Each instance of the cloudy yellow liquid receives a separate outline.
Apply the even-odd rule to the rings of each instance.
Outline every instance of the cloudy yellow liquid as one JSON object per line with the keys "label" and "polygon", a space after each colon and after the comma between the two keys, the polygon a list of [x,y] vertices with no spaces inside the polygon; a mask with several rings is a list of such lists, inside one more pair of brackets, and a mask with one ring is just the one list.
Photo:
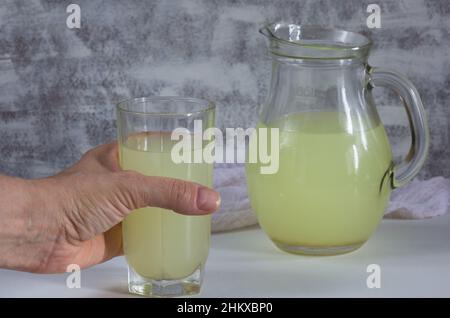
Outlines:
{"label": "cloudy yellow liquid", "polygon": [[[158,280],[168,280],[184,278],[192,274],[195,270],[204,266],[208,255],[210,240],[210,228],[211,220],[210,216],[191,216],[181,215],[169,210],[159,208],[149,207],[133,211],[123,222],[123,239],[125,256],[130,266],[140,275],[147,278]],[[133,170],[149,176],[164,176],[193,181],[211,187],[212,179],[212,165],[203,163],[195,164],[174,164],[171,158],[170,151],[173,144],[168,134],[148,133],[130,137],[125,144],[120,145],[120,157],[122,170]]]}
{"label": "cloudy yellow liquid", "polygon": [[[271,175],[260,174],[260,164],[247,164],[246,170],[251,203],[261,226],[271,239],[280,246],[322,248],[357,245],[364,243],[375,230],[382,216],[390,194],[390,170],[392,158],[390,146],[382,124],[370,127],[352,118],[352,126],[343,114],[335,112],[307,112],[287,116],[269,124],[269,127],[276,127],[280,129],[280,152],[278,173]],[[257,127],[268,127],[260,123]]]}

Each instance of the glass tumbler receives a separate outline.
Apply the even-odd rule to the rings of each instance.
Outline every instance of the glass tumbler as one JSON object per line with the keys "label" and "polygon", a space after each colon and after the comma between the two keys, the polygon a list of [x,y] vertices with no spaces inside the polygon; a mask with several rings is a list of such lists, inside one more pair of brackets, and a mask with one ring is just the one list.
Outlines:
{"label": "glass tumbler", "polygon": [[[202,137],[204,130],[214,125],[215,107],[213,103],[199,99],[180,97],[147,97],[133,99],[118,103],[117,111],[120,165],[123,170],[132,170],[148,176],[161,176],[187,180],[211,187],[213,165],[200,160],[204,143],[195,142],[193,137]],[[123,247],[128,266],[128,286],[131,293],[150,296],[179,296],[199,293],[202,282],[203,272],[209,249],[211,217],[181,215],[170,210],[154,207],[146,207],[134,211],[123,220]],[[184,161],[174,157],[173,148],[182,138],[189,143],[188,152],[183,154]],[[179,129],[178,138],[170,138],[174,129]]]}

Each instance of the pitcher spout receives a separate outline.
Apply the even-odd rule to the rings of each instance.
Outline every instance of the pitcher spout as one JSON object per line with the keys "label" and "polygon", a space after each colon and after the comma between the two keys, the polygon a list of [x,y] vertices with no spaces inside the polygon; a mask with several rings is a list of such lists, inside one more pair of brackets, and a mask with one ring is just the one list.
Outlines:
{"label": "pitcher spout", "polygon": [[316,26],[307,26],[287,23],[285,22],[277,22],[268,24],[260,29],[260,33],[264,35],[268,41],[270,53],[279,56],[291,58],[306,59],[355,59],[357,58],[366,60],[372,43],[366,36],[353,32]]}

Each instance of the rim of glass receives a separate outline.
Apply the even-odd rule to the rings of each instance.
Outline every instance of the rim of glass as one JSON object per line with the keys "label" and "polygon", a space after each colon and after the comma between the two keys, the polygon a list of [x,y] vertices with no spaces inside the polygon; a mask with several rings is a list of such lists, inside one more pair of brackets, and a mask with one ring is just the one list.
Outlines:
{"label": "rim of glass", "polygon": [[[310,49],[331,49],[341,51],[351,51],[353,52],[366,50],[371,47],[373,43],[370,38],[360,33],[336,28],[325,27],[317,25],[306,25],[291,23],[283,21],[275,22],[268,23],[259,29],[260,33],[270,39],[287,45],[300,48],[302,47]],[[362,43],[340,43],[333,44],[331,41],[330,44],[322,44],[307,43],[308,40],[302,40],[294,41],[281,38],[274,33],[274,28],[280,28],[282,27],[286,28],[295,27],[306,31],[319,30],[332,33],[336,33],[349,35],[355,38],[359,38]]]}
{"label": "rim of glass", "polygon": [[[147,97],[142,97],[132,98],[121,101],[117,104],[116,108],[119,112],[126,113],[149,116],[153,116],[157,117],[160,116],[183,117],[187,117],[198,114],[206,113],[215,110],[216,106],[213,102],[209,100],[190,97],[174,96],[151,96]],[[198,107],[201,109],[190,112],[167,112],[137,111],[128,109],[127,106],[129,104],[151,102],[154,101],[172,101],[176,102],[179,101],[190,102],[197,105],[205,105],[202,107]]]}

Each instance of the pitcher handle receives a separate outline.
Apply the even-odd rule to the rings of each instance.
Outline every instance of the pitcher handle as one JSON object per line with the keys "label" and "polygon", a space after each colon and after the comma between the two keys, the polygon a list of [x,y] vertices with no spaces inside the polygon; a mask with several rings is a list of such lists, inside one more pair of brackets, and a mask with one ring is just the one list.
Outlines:
{"label": "pitcher handle", "polygon": [[369,75],[369,89],[376,87],[384,87],[392,89],[399,95],[405,108],[410,126],[412,143],[408,153],[399,164],[395,165],[392,181],[392,187],[396,188],[404,185],[416,176],[423,165],[426,159],[429,146],[429,133],[426,115],[421,99],[417,90],[411,81],[402,75],[392,71],[378,68],[370,68],[368,73]]}

